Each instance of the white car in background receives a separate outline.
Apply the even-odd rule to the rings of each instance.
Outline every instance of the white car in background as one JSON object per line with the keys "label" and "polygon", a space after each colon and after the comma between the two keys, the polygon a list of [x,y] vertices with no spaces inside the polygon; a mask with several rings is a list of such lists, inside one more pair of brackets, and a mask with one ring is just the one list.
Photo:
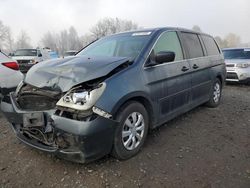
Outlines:
{"label": "white car in background", "polygon": [[0,103],[3,96],[8,94],[9,92],[14,91],[17,86],[23,79],[23,74],[19,71],[19,67],[16,61],[12,59],[11,59],[7,56],[4,53],[0,52]]}
{"label": "white car in background", "polygon": [[44,49],[39,49],[39,48],[37,49],[19,49],[15,51],[12,55],[12,58],[16,60],[17,60],[18,64],[19,64],[20,70],[23,73],[27,73],[28,70],[34,65],[42,61],[47,60],[51,58],[49,54],[48,50]]}
{"label": "white car in background", "polygon": [[226,81],[235,82],[246,83],[250,83],[250,48],[228,48],[222,50],[224,55],[226,66],[227,74]]}

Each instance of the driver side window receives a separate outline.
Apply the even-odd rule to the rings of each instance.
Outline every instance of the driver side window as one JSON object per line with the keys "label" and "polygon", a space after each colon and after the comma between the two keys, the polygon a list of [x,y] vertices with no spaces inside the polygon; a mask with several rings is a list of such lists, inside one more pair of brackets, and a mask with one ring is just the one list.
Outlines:
{"label": "driver side window", "polygon": [[175,61],[183,60],[183,55],[182,50],[179,39],[176,33],[177,32],[166,32],[161,35],[161,36],[158,40],[153,49],[155,54],[162,51],[171,51],[175,53]]}

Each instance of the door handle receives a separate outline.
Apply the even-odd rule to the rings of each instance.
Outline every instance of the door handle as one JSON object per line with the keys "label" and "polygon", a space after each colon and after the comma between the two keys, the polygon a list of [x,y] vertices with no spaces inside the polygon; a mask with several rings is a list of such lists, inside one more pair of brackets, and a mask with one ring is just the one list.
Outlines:
{"label": "door handle", "polygon": [[195,69],[199,68],[199,66],[195,64],[193,65],[193,69]]}
{"label": "door handle", "polygon": [[190,69],[185,66],[183,66],[181,70],[184,72],[189,70]]}

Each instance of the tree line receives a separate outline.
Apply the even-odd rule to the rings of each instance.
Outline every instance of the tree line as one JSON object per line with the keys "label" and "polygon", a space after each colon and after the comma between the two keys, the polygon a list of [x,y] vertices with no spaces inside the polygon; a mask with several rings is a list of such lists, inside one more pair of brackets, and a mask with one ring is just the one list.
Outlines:
{"label": "tree line", "polygon": [[[229,33],[223,38],[219,36],[216,36],[214,37],[216,41],[220,47],[221,48],[238,47],[242,45],[249,45],[247,44],[242,44],[241,42],[241,38],[237,34],[231,33]],[[202,32],[201,28],[197,25],[194,25],[192,29],[192,30],[200,32]]]}
{"label": "tree line", "polygon": [[[67,29],[61,31],[57,33],[49,31],[43,35],[38,43],[40,47],[47,47],[54,51],[58,52],[61,56],[65,51],[72,50],[79,50],[91,42],[104,36],[124,31],[135,30],[139,28],[138,24],[131,21],[117,18],[105,18],[98,21],[88,32],[83,35],[79,35],[75,28],[72,26]],[[16,49],[25,48],[32,48],[31,39],[27,33],[22,30],[16,38],[13,37],[12,32],[10,27],[6,25],[0,20],[0,48],[7,53],[12,52]],[[233,33],[229,33],[223,38],[219,36],[214,37],[221,48],[232,47],[236,47],[241,45],[241,40],[239,36]],[[192,29],[201,32],[200,26],[194,25]]]}
{"label": "tree line", "polygon": [[[91,42],[104,36],[120,32],[138,29],[138,25],[130,20],[126,20],[117,18],[105,18],[98,21],[88,32],[83,35],[79,35],[75,28],[72,26],[67,29],[61,31],[57,33],[49,31],[42,36],[39,42],[39,46],[46,47],[50,48],[53,51],[57,51],[61,56],[65,51],[72,50],[79,50]],[[10,27],[3,24],[0,19],[0,49],[8,53],[16,49],[25,48],[32,48],[31,40],[28,34],[24,31],[20,32],[16,39],[13,38],[12,33]]]}

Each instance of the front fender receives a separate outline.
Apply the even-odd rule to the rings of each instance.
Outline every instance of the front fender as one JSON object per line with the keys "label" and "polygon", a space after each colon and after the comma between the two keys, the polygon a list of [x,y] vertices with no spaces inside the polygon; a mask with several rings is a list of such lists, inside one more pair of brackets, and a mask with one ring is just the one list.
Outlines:
{"label": "front fender", "polygon": [[154,104],[157,102],[152,100],[149,94],[150,93],[148,89],[145,85],[140,73],[140,69],[136,67],[132,67],[130,68],[117,74],[110,78],[105,81],[106,83],[106,88],[104,92],[95,105],[97,107],[113,115],[115,115],[117,111],[121,106],[123,104],[127,101],[134,98],[142,98],[146,100],[150,105],[152,107],[154,114],[157,110],[153,107],[158,106]]}

